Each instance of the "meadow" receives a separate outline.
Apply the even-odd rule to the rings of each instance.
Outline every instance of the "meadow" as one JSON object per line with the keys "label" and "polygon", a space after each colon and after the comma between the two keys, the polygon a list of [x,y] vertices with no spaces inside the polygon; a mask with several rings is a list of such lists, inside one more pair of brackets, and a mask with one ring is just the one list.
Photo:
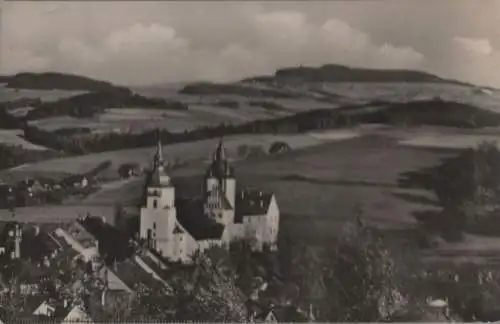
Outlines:
{"label": "meadow", "polygon": [[[149,166],[154,153],[155,147],[148,147],[144,148],[132,149],[91,154],[75,157],[55,159],[40,162],[17,167],[15,171],[22,171],[31,172],[35,171],[42,172],[55,172],[82,173],[91,169],[101,162],[109,160],[113,163],[111,168],[115,170],[123,163],[137,163],[143,166]],[[295,134],[293,135],[252,135],[230,136],[224,139],[225,146],[229,156],[237,158],[237,150],[240,145],[260,145],[266,152],[275,141],[286,141],[292,149],[298,149],[321,144],[327,141],[336,140],[331,134],[329,139],[319,139],[307,134]],[[190,162],[203,161],[207,160],[214,150],[219,140],[220,139],[209,139],[200,141],[166,145],[163,147],[165,158],[168,160],[173,161],[177,159],[184,162]],[[349,133],[349,137],[357,136],[357,132]],[[339,131],[339,134],[345,134],[345,131]],[[343,139],[346,135],[341,136]]]}
{"label": "meadow", "polygon": [[109,206],[73,205],[69,206],[40,206],[16,208],[15,213],[15,217],[9,210],[1,209],[0,212],[0,221],[10,221],[14,219],[19,222],[54,223],[62,223],[75,220],[79,217],[85,217],[89,213],[95,216],[104,217],[110,221],[113,219],[114,211],[114,206]]}
{"label": "meadow", "polygon": [[80,91],[58,90],[42,90],[20,89],[6,88],[4,84],[0,84],[0,102],[12,101],[24,98],[37,99],[37,98],[43,101],[55,101],[61,99],[66,98],[87,92],[85,91]]}
{"label": "meadow", "polygon": [[23,131],[19,130],[6,130],[0,129],[0,143],[8,145],[19,146],[21,146],[26,149],[33,150],[46,150],[46,148],[42,146],[36,145],[25,140],[21,137],[23,135]]}

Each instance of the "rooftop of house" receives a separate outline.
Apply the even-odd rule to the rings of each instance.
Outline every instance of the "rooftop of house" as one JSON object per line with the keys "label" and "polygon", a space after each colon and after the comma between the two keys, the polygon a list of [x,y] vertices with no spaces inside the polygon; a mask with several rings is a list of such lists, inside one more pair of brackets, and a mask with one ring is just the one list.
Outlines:
{"label": "rooftop of house", "polygon": [[196,240],[217,239],[221,238],[224,230],[224,226],[207,217],[204,211],[204,203],[202,199],[190,198],[177,198],[175,202],[177,210],[177,217],[179,222]]}
{"label": "rooftop of house", "polygon": [[78,220],[70,223],[62,224],[61,228],[66,231],[69,235],[81,245],[85,248],[88,248],[96,246],[97,242],[96,238],[91,234],[87,230]]}
{"label": "rooftop of house", "polygon": [[256,216],[265,215],[269,208],[273,194],[260,191],[258,190],[244,189],[240,190],[236,193],[235,214],[235,223],[241,223],[244,216]]}

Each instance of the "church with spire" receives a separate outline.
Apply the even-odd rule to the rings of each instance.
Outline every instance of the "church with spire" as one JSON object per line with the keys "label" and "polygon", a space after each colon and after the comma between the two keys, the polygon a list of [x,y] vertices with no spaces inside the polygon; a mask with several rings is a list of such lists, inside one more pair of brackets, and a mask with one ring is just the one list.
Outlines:
{"label": "church with spire", "polygon": [[146,242],[149,248],[154,250],[170,261],[189,262],[192,256],[198,251],[202,252],[212,246],[228,246],[233,240],[246,240],[254,250],[262,250],[265,246],[276,250],[280,215],[278,205],[274,194],[260,191],[241,188],[237,185],[234,169],[227,159],[222,139],[219,142],[204,176],[201,197],[180,198],[175,196],[175,187],[167,173],[160,138],[157,147],[152,166],[151,176],[147,185],[146,200],[145,205],[141,208],[140,221],[140,238]]}

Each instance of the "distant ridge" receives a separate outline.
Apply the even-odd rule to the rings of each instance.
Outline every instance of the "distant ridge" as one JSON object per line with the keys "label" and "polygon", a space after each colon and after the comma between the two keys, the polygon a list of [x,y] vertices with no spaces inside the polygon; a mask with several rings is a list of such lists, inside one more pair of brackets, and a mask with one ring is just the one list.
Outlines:
{"label": "distant ridge", "polygon": [[23,89],[40,90],[65,90],[98,91],[123,90],[127,88],[116,86],[109,82],[100,81],[87,77],[70,74],[54,72],[47,72],[45,73],[21,73],[11,76],[0,76],[0,83],[2,80],[7,83],[6,87],[9,88]]}
{"label": "distant ridge", "polygon": [[278,69],[274,75],[266,76],[258,76],[244,79],[242,82],[260,82],[264,83],[277,82],[376,82],[410,82],[417,83],[421,82],[434,83],[447,83],[471,86],[471,84],[453,80],[444,79],[432,74],[425,72],[409,70],[377,69],[356,68],[334,64],[328,64],[318,67],[295,67]]}

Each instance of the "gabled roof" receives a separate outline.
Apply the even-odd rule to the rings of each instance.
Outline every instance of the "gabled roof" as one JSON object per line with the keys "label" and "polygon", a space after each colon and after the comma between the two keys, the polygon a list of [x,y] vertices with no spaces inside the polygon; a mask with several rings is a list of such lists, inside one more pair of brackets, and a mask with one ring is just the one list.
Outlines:
{"label": "gabled roof", "polygon": [[209,218],[204,212],[204,203],[202,199],[177,198],[175,203],[177,210],[177,218],[179,222],[193,238],[197,240],[214,239],[221,239],[224,230],[224,226]]}
{"label": "gabled roof", "polygon": [[33,315],[45,315],[48,311],[52,313],[54,313],[56,308],[48,303],[47,301],[43,301],[35,310],[33,313]]}
{"label": "gabled roof", "polygon": [[93,323],[93,322],[88,314],[79,306],[75,306],[74,308],[70,310],[70,311],[65,318],[64,317],[63,323],[76,323],[74,322],[83,323]]}
{"label": "gabled roof", "polygon": [[267,193],[257,190],[244,190],[246,189],[238,191],[236,194],[235,213],[235,223],[241,223],[244,216],[256,216],[265,215],[269,208],[273,195],[274,194]]}

